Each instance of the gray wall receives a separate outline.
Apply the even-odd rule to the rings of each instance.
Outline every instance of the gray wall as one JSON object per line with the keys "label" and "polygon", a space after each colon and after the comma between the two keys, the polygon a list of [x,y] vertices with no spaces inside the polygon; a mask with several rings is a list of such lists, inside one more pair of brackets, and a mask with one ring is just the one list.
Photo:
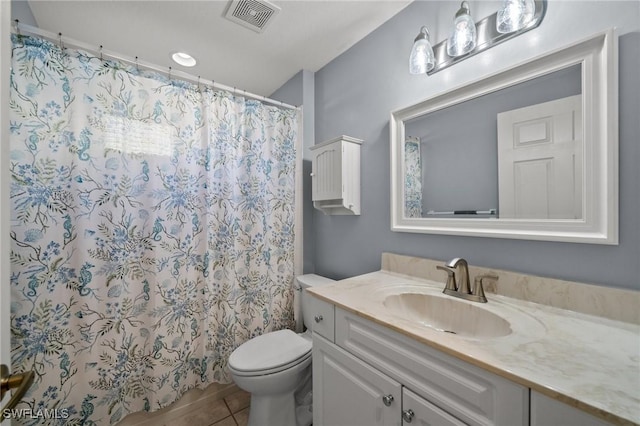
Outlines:
{"label": "gray wall", "polygon": [[36,27],[38,26],[27,1],[25,0],[11,0],[11,18],[13,22],[16,19],[18,19],[20,23]]}
{"label": "gray wall", "polygon": [[[445,260],[460,256],[475,265],[512,270],[524,273],[616,287],[640,289],[640,190],[639,98],[640,94],[637,72],[640,67],[640,9],[638,2],[579,2],[550,0],[544,22],[536,29],[431,76],[412,76],[408,74],[408,57],[413,39],[422,24],[428,25],[435,40],[442,40],[457,6],[450,2],[415,2],[315,74],[315,127],[317,143],[343,134],[364,139],[362,147],[362,216],[325,216],[314,210],[315,272],[333,278],[342,278],[379,270],[381,252],[389,252]],[[612,27],[618,28],[620,56],[619,98],[620,130],[620,245],[614,246],[402,233],[390,231],[389,115],[392,111],[417,102],[554,49],[560,48]]]}
{"label": "gray wall", "polygon": [[314,125],[315,119],[315,100],[314,95],[315,77],[313,72],[303,69],[272,94],[268,97],[290,104],[303,107],[303,199],[303,273],[314,273],[315,248],[314,237],[314,210],[311,198],[311,179],[310,174],[312,170],[311,161],[310,147],[314,145],[315,131]]}

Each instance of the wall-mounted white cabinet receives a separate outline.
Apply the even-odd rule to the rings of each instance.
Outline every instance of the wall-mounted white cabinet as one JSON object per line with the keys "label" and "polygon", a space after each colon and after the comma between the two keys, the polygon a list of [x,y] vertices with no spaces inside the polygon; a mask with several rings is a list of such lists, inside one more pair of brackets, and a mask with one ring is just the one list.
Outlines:
{"label": "wall-mounted white cabinet", "polygon": [[326,214],[337,215],[360,215],[360,147],[362,140],[343,135],[316,145],[310,148],[312,155],[312,198],[314,207],[322,211]]}

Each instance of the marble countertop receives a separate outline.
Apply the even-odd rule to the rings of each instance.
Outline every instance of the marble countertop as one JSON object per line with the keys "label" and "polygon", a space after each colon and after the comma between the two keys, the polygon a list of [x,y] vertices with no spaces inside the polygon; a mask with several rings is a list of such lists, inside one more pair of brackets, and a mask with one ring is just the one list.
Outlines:
{"label": "marble countertop", "polygon": [[393,312],[383,304],[385,297],[401,292],[424,293],[442,296],[443,283],[382,270],[307,290],[312,294],[339,307],[477,366],[604,419],[619,424],[640,424],[640,325],[582,313],[494,294],[487,294],[489,302],[485,304],[461,301],[496,314],[509,321],[512,332],[503,337],[475,338],[445,333]]}

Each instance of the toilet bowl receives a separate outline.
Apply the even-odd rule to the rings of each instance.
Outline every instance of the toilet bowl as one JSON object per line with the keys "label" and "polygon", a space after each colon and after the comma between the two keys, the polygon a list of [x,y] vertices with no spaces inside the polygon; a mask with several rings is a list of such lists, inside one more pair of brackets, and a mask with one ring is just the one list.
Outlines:
{"label": "toilet bowl", "polygon": [[[312,346],[310,329],[299,335],[290,330],[279,330],[258,336],[244,343],[234,350],[229,359],[229,370],[236,385],[251,394],[251,399],[248,426],[309,426],[312,420],[311,405],[311,352]],[[310,328],[312,320],[305,289],[311,286],[326,284],[334,281],[314,274],[307,274],[296,278],[296,289],[301,291],[303,321]]]}

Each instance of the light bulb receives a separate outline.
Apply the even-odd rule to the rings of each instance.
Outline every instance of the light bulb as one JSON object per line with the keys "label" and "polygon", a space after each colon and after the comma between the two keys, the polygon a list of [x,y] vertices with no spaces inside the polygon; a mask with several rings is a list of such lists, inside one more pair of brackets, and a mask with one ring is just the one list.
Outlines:
{"label": "light bulb", "polygon": [[476,40],[477,36],[475,23],[470,15],[470,10],[467,2],[463,1],[460,8],[456,14],[454,22],[454,28],[450,36],[447,41],[447,54],[452,57],[460,56],[470,52],[476,47]]}
{"label": "light bulb", "polygon": [[534,0],[504,0],[502,7],[497,13],[496,28],[499,33],[508,33],[520,30],[528,25],[533,18],[535,11],[535,5]]}
{"label": "light bulb", "polygon": [[411,51],[409,62],[409,70],[411,74],[424,74],[432,70],[435,66],[435,59],[433,49],[429,40],[429,34],[427,28],[423,26],[414,41],[414,44]]}

